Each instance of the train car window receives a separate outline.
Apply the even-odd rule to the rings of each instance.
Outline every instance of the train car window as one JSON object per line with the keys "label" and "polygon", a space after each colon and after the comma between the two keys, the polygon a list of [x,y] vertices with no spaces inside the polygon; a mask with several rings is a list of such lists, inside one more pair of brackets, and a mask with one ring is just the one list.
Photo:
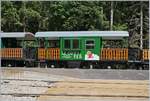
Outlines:
{"label": "train car window", "polygon": [[73,49],[79,49],[79,40],[78,39],[74,39],[73,42]]}
{"label": "train car window", "polygon": [[94,49],[95,44],[94,41],[95,40],[86,40],[86,44],[84,45],[86,45],[86,49]]}
{"label": "train car window", "polygon": [[44,48],[44,39],[40,39],[40,48]]}
{"label": "train car window", "polygon": [[71,41],[69,40],[64,40],[64,48],[68,49],[71,48]]}
{"label": "train car window", "polygon": [[58,48],[59,46],[59,41],[57,40],[49,40],[49,47],[52,48]]}
{"label": "train car window", "polygon": [[17,40],[14,38],[5,38],[4,42],[4,46],[8,48],[13,48],[17,47]]}
{"label": "train car window", "polygon": [[19,40],[17,40],[17,47],[19,48],[23,47],[21,45],[21,41]]}
{"label": "train car window", "polygon": [[55,48],[56,46],[55,47],[55,42],[51,42],[50,40],[49,45],[50,48]]}

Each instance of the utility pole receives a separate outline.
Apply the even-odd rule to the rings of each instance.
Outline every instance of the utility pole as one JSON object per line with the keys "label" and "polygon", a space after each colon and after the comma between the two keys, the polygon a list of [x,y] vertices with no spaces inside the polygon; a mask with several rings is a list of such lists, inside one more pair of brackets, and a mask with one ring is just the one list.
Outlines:
{"label": "utility pole", "polygon": [[[104,16],[102,16],[102,29],[104,29],[103,23],[104,21]],[[105,14],[103,12],[103,8],[102,6],[101,13],[101,14]]]}
{"label": "utility pole", "polygon": [[23,32],[25,32],[26,24],[25,25],[25,21],[26,17],[25,19],[26,14],[25,16],[26,12],[25,14],[26,10],[25,12],[26,6],[25,1],[21,1],[23,2],[23,8],[24,12],[23,19]]}
{"label": "utility pole", "polygon": [[114,3],[115,2],[111,1],[111,12],[110,25],[110,30],[113,30],[113,14],[114,10],[113,7]]}
{"label": "utility pole", "polygon": [[140,7],[140,48],[142,51],[143,47],[143,2],[141,0]]}

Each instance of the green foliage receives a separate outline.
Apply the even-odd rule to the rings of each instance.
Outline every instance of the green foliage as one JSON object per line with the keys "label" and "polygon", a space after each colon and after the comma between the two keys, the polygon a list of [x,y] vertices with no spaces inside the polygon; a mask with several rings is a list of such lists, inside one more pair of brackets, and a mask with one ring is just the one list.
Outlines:
{"label": "green foliage", "polygon": [[120,31],[127,31],[127,24],[117,24],[113,26],[113,30]]}
{"label": "green foliage", "polygon": [[[40,31],[73,31],[78,30],[76,31],[86,30],[84,31],[91,30],[109,30],[110,28],[110,12],[111,8],[110,3],[109,1],[23,1],[2,1],[1,14],[2,19],[1,20],[1,25],[2,31],[6,32],[23,31],[27,31],[35,33],[35,32]],[[122,2],[114,1],[114,19],[113,30],[117,30],[122,31],[122,30],[129,31],[130,36],[129,39],[129,43],[130,47],[139,47],[140,41],[140,8],[141,2],[137,1],[128,2],[130,1]],[[148,39],[148,29],[149,24],[148,7],[148,1],[145,1],[142,3],[143,7],[143,29],[144,37],[147,41]],[[121,46],[125,45],[122,41]]]}
{"label": "green foliage", "polygon": [[24,41],[20,44],[22,44],[22,47],[37,47],[38,46],[36,42],[34,41]]}
{"label": "green foliage", "polygon": [[19,15],[17,13],[17,9],[13,7],[13,4],[12,3],[7,1],[7,2],[2,3],[2,18],[1,23],[2,21],[1,25],[2,23],[2,30],[10,31],[14,30],[12,31],[18,31],[18,29],[20,25],[20,20],[19,22],[20,18]]}

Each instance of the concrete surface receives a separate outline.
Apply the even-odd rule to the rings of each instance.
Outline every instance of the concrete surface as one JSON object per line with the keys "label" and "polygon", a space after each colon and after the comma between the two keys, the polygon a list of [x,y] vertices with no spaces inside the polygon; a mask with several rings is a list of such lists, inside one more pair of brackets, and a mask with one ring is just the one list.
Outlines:
{"label": "concrete surface", "polygon": [[70,69],[56,68],[58,69],[52,68],[3,68],[4,70],[7,69],[7,70],[14,69],[18,69],[26,71],[33,71],[42,73],[46,73],[56,75],[58,75],[70,77],[84,79],[112,79],[129,80],[149,80],[149,70],[121,70],[105,69],[107,70],[103,69]]}
{"label": "concrete surface", "polygon": [[148,79],[148,71],[144,70],[99,70],[93,69],[95,70],[89,69],[60,69],[30,68],[2,68],[2,77],[1,87],[0,85],[1,90],[0,101],[71,101],[125,101],[148,101],[149,99],[148,86],[149,86]]}

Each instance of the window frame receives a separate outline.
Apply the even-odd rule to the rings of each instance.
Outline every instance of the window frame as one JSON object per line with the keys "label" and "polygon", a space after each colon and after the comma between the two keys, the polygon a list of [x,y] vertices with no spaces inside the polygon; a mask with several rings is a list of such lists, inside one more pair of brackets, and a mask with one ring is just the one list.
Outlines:
{"label": "window frame", "polygon": [[[60,43],[59,40],[47,40],[48,42],[48,48],[59,48],[60,47]],[[58,47],[56,44],[55,47],[51,47],[51,43],[57,44],[58,42]]]}
{"label": "window frame", "polygon": [[[72,45],[71,49],[77,50],[81,48],[80,45],[80,39],[76,38],[75,39],[71,39],[72,43],[71,41],[71,47]],[[78,48],[73,48],[74,44],[73,46],[73,40],[78,40],[79,44],[78,42]]]}
{"label": "window frame", "polygon": [[[63,41],[63,49],[67,50],[68,49],[77,50],[81,49],[81,45],[80,41],[81,43],[80,38],[64,38]],[[77,48],[73,48],[73,40],[78,40],[79,42],[79,47]],[[70,48],[65,48],[65,40],[70,40]]]}
{"label": "window frame", "polygon": [[[63,42],[63,48],[66,49],[71,49],[71,40],[69,39],[64,39]],[[65,40],[69,40],[70,42],[70,48],[65,48]]]}
{"label": "window frame", "polygon": [[[85,40],[85,48],[87,50],[91,50],[95,49],[95,41],[94,39],[89,39]],[[87,41],[93,41],[94,43],[94,44],[89,46],[94,46],[94,48],[90,49],[87,49],[87,45],[90,45],[88,44],[87,43],[86,45]]]}

